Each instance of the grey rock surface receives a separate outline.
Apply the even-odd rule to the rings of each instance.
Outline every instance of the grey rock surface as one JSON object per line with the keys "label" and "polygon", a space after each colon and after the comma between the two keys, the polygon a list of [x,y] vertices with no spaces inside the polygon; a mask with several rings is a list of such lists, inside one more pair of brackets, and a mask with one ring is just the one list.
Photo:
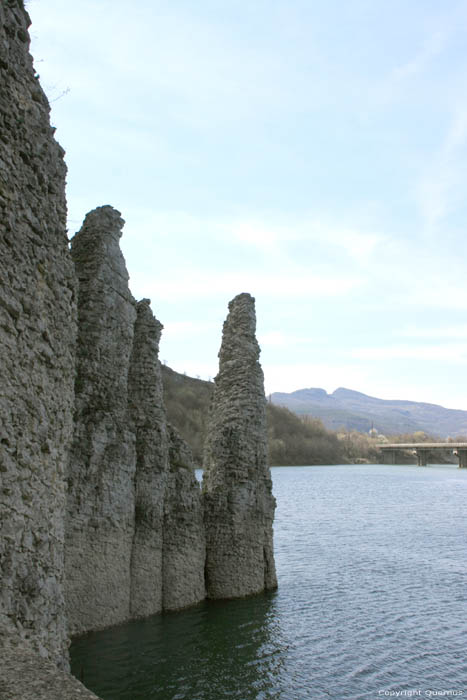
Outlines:
{"label": "grey rock surface", "polygon": [[49,105],[35,74],[29,50],[29,17],[20,1],[0,3],[0,636],[10,632],[30,641],[42,656],[66,665],[67,643],[63,590],[65,471],[72,428],[75,341],[76,333],[76,283],[66,235],[65,168],[62,149],[54,139],[49,119]]}
{"label": "grey rock surface", "polygon": [[163,400],[162,376],[158,353],[162,326],[153,316],[148,299],[137,303],[137,315],[129,374],[129,418],[136,440],[135,507],[135,524],[131,565],[131,617],[138,617],[155,613],[165,609],[177,609],[197,602],[205,598],[204,577],[205,542],[202,503],[199,485],[195,477],[190,450],[172,426],[168,425]]}
{"label": "grey rock surface", "polygon": [[272,535],[274,504],[266,455],[263,385],[254,330],[254,303],[247,294],[235,298],[226,324],[207,452],[206,495],[203,499],[187,444],[167,422],[158,355],[161,324],[154,318],[147,299],[137,304],[129,291],[127,269],[119,245],[123,222],[118,211],[107,205],[89,213],[69,249],[66,235],[65,170],[62,148],[55,142],[49,120],[49,105],[34,73],[29,53],[28,16],[20,0],[9,0],[0,4],[0,526],[0,697],[13,700],[95,697],[59,667],[67,668],[68,633],[77,634],[157,612],[188,606],[205,598],[206,538],[203,506],[207,504],[209,594],[213,597],[233,597],[275,586]]}
{"label": "grey rock surface", "polygon": [[164,506],[163,603],[164,610],[173,610],[196,603],[204,599],[206,594],[204,576],[205,567],[206,547],[201,490],[195,475],[191,451],[188,445],[180,436],[173,426],[168,423],[169,445],[169,467],[167,489]]}
{"label": "grey rock surface", "polygon": [[42,658],[30,644],[16,637],[8,637],[0,638],[0,700],[99,700],[96,696],[70,674],[57,668],[55,664],[47,659]]}
{"label": "grey rock surface", "polygon": [[194,474],[189,448],[167,423],[158,350],[162,326],[154,317],[147,298],[136,304],[128,288],[128,276],[119,243],[123,222],[116,209],[100,207],[88,214],[82,228],[72,241],[71,250],[79,282],[78,306],[79,326],[77,354],[75,433],[70,456],[68,511],[66,543],[66,596],[70,633],[75,634],[112,625],[122,621],[192,604],[204,598],[205,541],[201,492]]}
{"label": "grey rock surface", "polygon": [[145,299],[137,303],[137,316],[129,374],[129,416],[136,441],[135,510],[131,565],[131,616],[136,617],[153,614],[162,610],[163,531],[164,503],[168,474],[168,439],[165,410],[163,404],[163,391],[158,355],[162,325],[152,314],[149,300]]}
{"label": "grey rock surface", "polygon": [[128,423],[128,377],[136,316],[135,302],[128,289],[128,274],[119,243],[123,222],[118,211],[109,206],[102,206],[87,214],[81,229],[71,241],[71,252],[79,282],[78,301],[78,318],[77,369],[75,389],[75,425],[69,465],[68,515],[66,529],[66,593],[68,620],[71,635],[115,624],[130,618],[130,567],[134,530],[135,497],[134,484],[136,462],[135,437]]}
{"label": "grey rock surface", "polygon": [[273,550],[273,521],[275,505],[267,456],[266,406],[263,374],[259,361],[260,350],[255,336],[256,322],[254,299],[248,294],[240,294],[230,302],[228,315],[223,328],[223,335],[219,358],[219,371],[215,381],[204,460],[203,492],[204,496],[207,557],[206,562],[206,582],[208,598],[234,598],[277,587]]}

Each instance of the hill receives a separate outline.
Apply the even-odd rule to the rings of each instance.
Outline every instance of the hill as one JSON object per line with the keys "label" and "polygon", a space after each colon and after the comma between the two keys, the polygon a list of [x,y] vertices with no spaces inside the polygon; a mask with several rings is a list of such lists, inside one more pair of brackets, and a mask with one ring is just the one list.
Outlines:
{"label": "hill", "polygon": [[344,388],[339,388],[331,394],[320,388],[309,388],[295,391],[291,393],[273,393],[270,398],[273,404],[285,407],[299,415],[309,415],[320,418],[327,429],[334,430],[342,428],[363,432],[367,432],[373,427],[379,432],[389,435],[422,431],[441,438],[467,433],[467,411],[450,409],[434,404],[402,400],[384,400]]}
{"label": "hill", "polygon": [[[345,463],[351,461],[347,455],[348,445],[339,440],[336,435],[325,428],[320,420],[307,418],[302,419],[286,408],[268,403],[267,408],[269,459],[271,465],[304,465]],[[178,373],[166,366],[162,366],[162,373],[164,388],[164,400],[169,421],[175,426],[191,447],[196,465],[201,465],[210,402],[214,383],[194,378]]]}

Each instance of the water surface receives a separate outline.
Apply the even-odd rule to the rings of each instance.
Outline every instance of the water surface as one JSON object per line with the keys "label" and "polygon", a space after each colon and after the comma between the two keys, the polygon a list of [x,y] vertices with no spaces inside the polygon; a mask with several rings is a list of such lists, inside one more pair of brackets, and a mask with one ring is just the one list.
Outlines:
{"label": "water surface", "polygon": [[363,466],[282,467],[272,468],[274,490],[278,504],[275,525],[275,548],[279,591],[238,601],[203,603],[189,610],[156,616],[75,639],[71,650],[73,672],[105,700],[247,700],[368,699],[386,697],[429,697],[444,691],[444,697],[467,697],[467,471],[450,466],[430,467],[367,465]]}

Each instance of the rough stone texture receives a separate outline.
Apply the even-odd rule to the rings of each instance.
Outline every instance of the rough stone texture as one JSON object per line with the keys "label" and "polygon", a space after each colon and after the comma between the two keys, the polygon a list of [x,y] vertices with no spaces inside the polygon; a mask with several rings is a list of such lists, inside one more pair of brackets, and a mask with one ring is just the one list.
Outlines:
{"label": "rough stone texture", "polygon": [[81,229],[72,240],[71,252],[79,282],[78,303],[78,330],[75,420],[75,429],[70,458],[67,532],[66,539],[66,593],[69,628],[72,634],[115,624],[130,617],[130,566],[134,527],[135,498],[134,489],[135,462],[135,437],[128,425],[127,397],[128,375],[136,315],[135,302],[128,289],[128,275],[119,244],[123,222],[118,212],[108,205],[96,209],[87,215]]}
{"label": "rough stone texture", "polygon": [[230,302],[228,316],[224,324],[222,343],[219,355],[219,372],[215,381],[205,453],[203,487],[205,502],[205,517],[207,550],[206,571],[207,595],[211,598],[234,598],[277,587],[273,551],[272,528],[275,505],[269,468],[267,464],[267,438],[263,373],[259,361],[260,350],[255,335],[256,322],[254,300],[249,294],[240,294]]}
{"label": "rough stone texture", "polygon": [[49,120],[49,105],[36,77],[29,52],[28,17],[20,1],[4,0],[0,5],[0,636],[9,631],[30,640],[40,654],[62,664],[66,656],[67,642],[63,595],[63,554],[66,462],[72,427],[75,337],[76,332],[75,279],[66,236],[65,168],[62,148],[55,142]]}
{"label": "rough stone texture", "polygon": [[[29,54],[28,17],[21,0],[2,0],[0,11],[0,527],[0,697],[13,700],[96,697],[73,678],[57,669],[56,663],[66,668],[68,643],[63,592],[66,476],[69,486],[66,526],[66,597],[72,634],[105,626],[163,609],[181,607],[203,599],[205,546],[200,489],[192,471],[188,448],[167,423],[163,403],[158,347],[161,326],[153,317],[146,299],[137,306],[128,289],[128,276],[119,243],[123,222],[119,213],[107,205],[90,213],[73,241],[71,259],[66,235],[65,168],[62,149],[53,139],[48,102],[35,76]],[[78,343],[76,303],[77,279],[79,283],[79,320]]]}
{"label": "rough stone texture", "polygon": [[205,544],[203,516],[200,488],[194,474],[190,450],[172,426],[168,426],[163,399],[162,377],[158,354],[162,326],[153,316],[148,299],[137,303],[137,314],[129,375],[129,415],[136,439],[135,512],[135,524],[131,565],[131,617],[138,617],[155,613],[165,609],[177,609],[199,601],[205,597],[204,578]]}
{"label": "rough stone texture", "polygon": [[149,300],[145,299],[137,304],[137,316],[129,375],[129,413],[136,440],[135,512],[131,570],[131,616],[138,617],[162,611],[163,522],[165,493],[167,486],[168,462],[168,439],[165,410],[163,404],[163,393],[161,373],[158,359],[159,343],[162,326],[153,316]]}
{"label": "rough stone texture", "polygon": [[17,638],[1,638],[0,645],[0,700],[98,700],[97,696],[84,687],[80,682],[68,673],[60,670],[51,662],[41,657],[30,644]]}
{"label": "rough stone texture", "polygon": [[136,304],[128,289],[128,276],[119,244],[123,222],[119,213],[110,207],[100,207],[87,215],[81,230],[72,241],[72,253],[79,281],[78,309],[79,323],[77,362],[75,428],[69,470],[69,505],[66,545],[66,592],[70,632],[74,634],[198,602],[205,597],[204,578],[205,544],[201,491],[194,474],[188,447],[167,423],[158,350],[162,326],[154,317],[147,298]]}
{"label": "rough stone texture", "polygon": [[191,450],[187,444],[179,435],[173,426],[168,424],[169,441],[169,470],[164,509],[163,593],[163,609],[172,610],[187,606],[203,600],[206,594],[204,577],[206,548],[203,514],[203,505],[200,487],[195,475]]}

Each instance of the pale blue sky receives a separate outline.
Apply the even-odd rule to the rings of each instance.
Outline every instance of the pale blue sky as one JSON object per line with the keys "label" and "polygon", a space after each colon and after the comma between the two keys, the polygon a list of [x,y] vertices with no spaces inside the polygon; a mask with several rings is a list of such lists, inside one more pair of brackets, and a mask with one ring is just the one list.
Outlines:
{"label": "pale blue sky", "polygon": [[257,299],[258,330],[267,392],[315,386],[331,391],[341,385],[385,398],[407,398],[467,409],[467,228],[467,0],[169,0],[75,0],[29,0],[35,66],[52,105],[52,121],[67,155],[70,235],[79,228],[86,212],[100,204],[113,204],[127,221],[122,240],[134,296],[151,298],[154,311],[165,327],[160,357],[177,370],[205,378],[215,376],[222,323],[231,297],[249,290]]}

